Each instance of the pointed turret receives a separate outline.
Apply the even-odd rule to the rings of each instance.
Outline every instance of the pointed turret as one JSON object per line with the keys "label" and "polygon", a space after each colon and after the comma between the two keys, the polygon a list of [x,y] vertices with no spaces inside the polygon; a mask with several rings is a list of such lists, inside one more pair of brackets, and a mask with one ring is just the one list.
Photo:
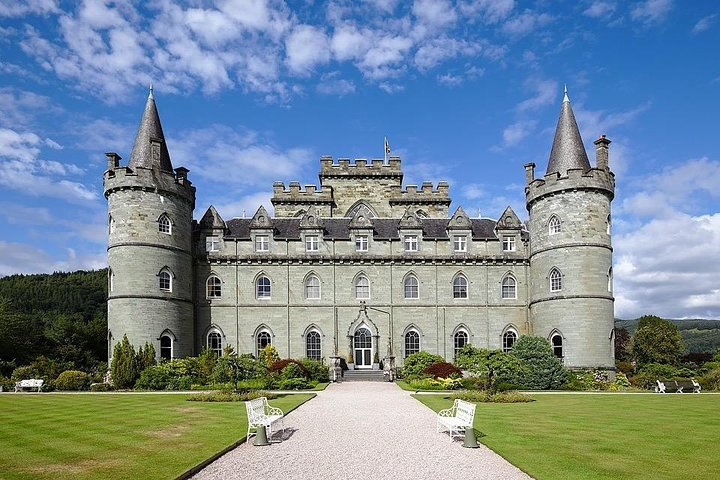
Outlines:
{"label": "pointed turret", "polygon": [[136,136],[128,165],[129,169],[144,168],[151,169],[155,168],[164,171],[172,173],[173,169],[153,95],[151,87],[141,121]]}
{"label": "pointed turret", "polygon": [[548,174],[556,172],[564,176],[569,169],[581,169],[585,172],[591,168],[574,115],[567,93],[566,87],[559,117],[546,173]]}

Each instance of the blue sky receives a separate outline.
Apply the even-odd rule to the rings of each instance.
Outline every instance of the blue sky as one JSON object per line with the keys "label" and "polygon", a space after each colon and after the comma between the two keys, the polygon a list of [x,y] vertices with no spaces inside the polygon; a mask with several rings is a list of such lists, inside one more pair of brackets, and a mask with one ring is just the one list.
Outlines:
{"label": "blue sky", "polygon": [[544,173],[565,83],[590,157],[594,161],[593,141],[601,132],[611,138],[610,164],[618,179],[613,210],[616,316],[630,318],[648,313],[671,317],[720,317],[720,54],[720,8],[715,1],[595,1],[433,0],[299,1],[245,0],[168,2],[27,0],[0,3],[0,275],[103,267],[106,263],[106,204],[101,191],[106,151],[116,151],[127,160],[151,81],[174,166],[185,165],[198,189],[196,219],[213,203],[225,219],[252,213],[269,199],[273,180],[316,184],[320,156],[381,159],[386,135],[394,154],[402,156],[406,184],[447,180],[454,203],[475,216],[496,218],[508,204],[524,219],[524,163],[535,162]]}

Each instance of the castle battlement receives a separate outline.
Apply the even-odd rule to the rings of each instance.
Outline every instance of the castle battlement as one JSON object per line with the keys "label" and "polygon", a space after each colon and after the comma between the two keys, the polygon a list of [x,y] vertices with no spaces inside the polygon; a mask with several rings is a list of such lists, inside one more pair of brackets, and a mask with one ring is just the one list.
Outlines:
{"label": "castle battlement", "polygon": [[401,203],[406,204],[437,203],[450,205],[451,201],[449,194],[449,184],[445,181],[440,181],[437,186],[437,189],[433,189],[433,183],[426,181],[420,186],[412,184],[406,185],[405,190],[398,186],[393,189],[390,204],[397,204]]}
{"label": "castle battlement", "polygon": [[291,181],[287,189],[284,184],[284,183],[280,181],[273,182],[273,202],[277,199],[278,201],[283,200],[296,200],[308,201],[314,199],[326,201],[332,201],[331,191],[327,190],[324,190],[316,185],[310,184],[304,186],[304,189],[301,188],[301,184],[296,181]]}
{"label": "castle battlement", "polygon": [[529,183],[525,186],[526,200],[529,205],[547,195],[569,190],[598,190],[605,191],[611,199],[614,197],[615,181],[615,176],[611,171],[597,168],[592,168],[586,172],[581,169],[568,169],[567,174],[562,176],[556,172],[547,174],[542,178],[534,178],[528,177]]}
{"label": "castle battlement", "polygon": [[363,158],[355,159],[353,164],[349,158],[339,158],[336,164],[331,156],[322,156],[320,160],[321,165],[320,178],[327,177],[397,177],[402,178],[401,161],[399,156],[391,156],[387,164],[381,159],[373,159],[369,161]]}
{"label": "castle battlement", "polygon": [[114,164],[103,173],[104,194],[106,198],[113,192],[121,190],[139,190],[156,192],[165,195],[173,195],[190,200],[194,206],[195,194],[195,188],[187,177],[188,170],[183,167],[176,168],[174,173],[154,169],[140,168],[132,169],[126,166],[118,166],[119,157],[108,157]]}

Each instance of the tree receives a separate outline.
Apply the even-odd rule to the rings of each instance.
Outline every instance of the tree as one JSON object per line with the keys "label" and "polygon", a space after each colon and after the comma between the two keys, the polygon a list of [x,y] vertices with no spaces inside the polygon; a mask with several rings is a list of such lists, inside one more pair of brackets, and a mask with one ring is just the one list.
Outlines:
{"label": "tree", "polygon": [[614,330],[615,336],[614,340],[615,358],[616,361],[627,361],[630,356],[630,345],[631,337],[628,330],[624,327],[616,327]]}
{"label": "tree", "polygon": [[522,360],[527,364],[528,368],[527,372],[520,380],[521,385],[527,388],[534,389],[554,389],[559,388],[565,380],[566,376],[566,370],[559,359],[554,354],[551,345],[545,338],[527,335],[523,335],[518,341],[514,343],[510,354]]}
{"label": "tree", "polygon": [[146,342],[144,346],[139,349],[137,353],[137,362],[138,372],[140,373],[148,367],[156,365],[156,352],[154,347],[151,343]]}
{"label": "tree", "polygon": [[129,341],[126,334],[123,339],[115,345],[111,366],[111,370],[113,383],[116,388],[133,388],[139,376],[137,357],[134,349],[132,345]]}
{"label": "tree", "polygon": [[653,315],[648,315],[640,318],[635,335],[632,340],[632,353],[634,358],[639,365],[650,363],[670,364],[676,365],[685,348],[681,335],[676,325],[668,321]]}

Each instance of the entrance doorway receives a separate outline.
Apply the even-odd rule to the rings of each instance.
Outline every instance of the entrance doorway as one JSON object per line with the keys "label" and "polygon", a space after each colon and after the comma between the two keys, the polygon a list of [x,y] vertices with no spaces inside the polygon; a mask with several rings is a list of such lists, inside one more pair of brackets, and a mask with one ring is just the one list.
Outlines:
{"label": "entrance doorway", "polygon": [[368,369],[372,368],[372,337],[370,331],[365,327],[361,327],[356,330],[354,337],[354,359],[356,368],[361,369]]}

